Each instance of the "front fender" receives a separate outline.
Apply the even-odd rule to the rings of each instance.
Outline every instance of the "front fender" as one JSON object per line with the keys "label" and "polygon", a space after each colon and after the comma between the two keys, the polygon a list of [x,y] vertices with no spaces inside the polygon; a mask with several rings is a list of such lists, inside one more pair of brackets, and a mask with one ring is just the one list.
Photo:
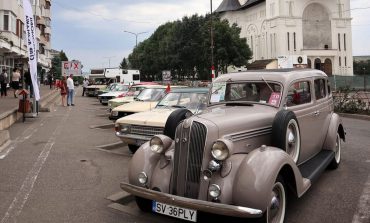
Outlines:
{"label": "front fender", "polygon": [[328,130],[324,144],[323,149],[330,150],[336,149],[335,148],[335,146],[337,133],[339,133],[343,141],[345,141],[345,134],[343,126],[341,119],[338,114],[334,113],[333,113],[331,118]]}
{"label": "front fender", "polygon": [[146,142],[136,151],[131,160],[129,164],[128,174],[129,178],[129,183],[138,186],[143,186],[139,183],[138,178],[138,174],[142,172],[146,173],[148,177],[148,182],[150,182],[152,178],[152,175],[153,171],[157,164],[160,159],[161,155],[153,152],[151,151],[149,142]]}
{"label": "front fender", "polygon": [[285,182],[290,182],[292,188],[296,190],[298,196],[302,195],[309,187],[311,183],[307,180],[304,180],[299,170],[294,162],[288,155],[289,154],[278,148],[264,146],[254,150],[246,156],[240,165],[234,179],[233,186],[232,200],[235,205],[257,208],[264,211],[269,206],[271,199],[271,192],[274,184],[279,174],[282,174]]}

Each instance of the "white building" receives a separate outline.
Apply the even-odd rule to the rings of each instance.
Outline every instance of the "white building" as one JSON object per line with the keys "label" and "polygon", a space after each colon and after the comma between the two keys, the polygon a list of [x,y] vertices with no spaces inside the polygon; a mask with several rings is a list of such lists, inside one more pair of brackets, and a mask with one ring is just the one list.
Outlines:
{"label": "white building", "polygon": [[[28,60],[28,54],[26,42],[26,37],[24,29],[24,19],[23,0],[0,0],[0,66],[8,68],[8,74],[11,73],[11,69],[15,67],[21,68],[23,72],[27,68]],[[31,0],[32,8],[36,18],[36,37],[38,44],[38,73],[43,74],[48,71],[51,66],[51,57],[50,53],[51,47],[51,0]]]}
{"label": "white building", "polygon": [[219,12],[222,19],[226,19],[231,23],[236,23],[242,29],[241,36],[247,39],[247,42],[253,52],[253,60],[276,59],[280,56],[307,56],[307,62],[309,67],[323,70],[326,74],[345,75],[353,75],[352,41],[351,22],[350,0],[242,0],[224,0],[215,12]]}

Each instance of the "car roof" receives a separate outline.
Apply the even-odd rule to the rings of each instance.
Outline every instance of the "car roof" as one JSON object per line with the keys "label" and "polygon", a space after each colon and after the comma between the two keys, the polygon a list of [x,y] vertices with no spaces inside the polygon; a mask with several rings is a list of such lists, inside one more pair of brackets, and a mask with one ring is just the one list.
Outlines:
{"label": "car roof", "polygon": [[133,86],[148,85],[160,85],[158,83],[154,82],[141,82],[139,83],[131,85]]}
{"label": "car roof", "polygon": [[248,80],[255,81],[263,81],[264,78],[266,80],[280,82],[284,84],[299,79],[314,77],[314,76],[319,77],[328,77],[325,73],[319,70],[313,69],[266,69],[262,70],[254,70],[236,73],[232,73],[220,75],[214,82],[237,81],[244,81]]}
{"label": "car roof", "polygon": [[209,89],[210,88],[173,88],[175,89],[171,89],[170,93],[191,93],[195,92],[202,93],[208,93]]}

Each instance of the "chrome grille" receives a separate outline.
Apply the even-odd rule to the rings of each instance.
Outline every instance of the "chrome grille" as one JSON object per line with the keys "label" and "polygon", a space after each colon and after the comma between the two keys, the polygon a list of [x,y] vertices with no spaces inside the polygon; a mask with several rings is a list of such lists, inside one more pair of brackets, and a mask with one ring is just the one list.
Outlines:
{"label": "chrome grille", "polygon": [[179,125],[177,129],[175,138],[176,142],[175,146],[174,163],[174,169],[172,185],[172,190],[173,194],[190,198],[197,198],[199,191],[200,178],[203,155],[207,131],[205,126],[202,124],[197,122],[193,122],[191,128],[185,129],[181,127],[184,125]]}
{"label": "chrome grille", "polygon": [[152,136],[156,135],[163,134],[164,128],[162,127],[143,126],[137,125],[132,125],[131,128],[131,134],[143,135],[148,136]]}

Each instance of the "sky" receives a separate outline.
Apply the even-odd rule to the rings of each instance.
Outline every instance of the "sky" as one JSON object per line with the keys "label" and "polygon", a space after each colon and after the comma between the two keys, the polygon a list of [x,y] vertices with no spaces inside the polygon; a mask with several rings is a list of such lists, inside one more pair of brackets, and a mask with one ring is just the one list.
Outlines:
{"label": "sky", "polygon": [[[142,33],[137,35],[137,39],[138,43],[148,38],[155,31],[157,27],[167,22],[178,20],[185,16],[189,16],[195,14],[204,15],[210,12],[210,0],[108,0],[52,0],[52,48],[56,50],[63,50],[70,60],[74,59],[82,61],[84,72],[88,72],[91,68],[114,67],[118,67],[123,58],[128,56],[132,51],[135,46],[136,37],[133,33]],[[368,15],[370,12],[370,0],[351,0],[352,29],[353,49],[353,55],[370,55],[370,18]],[[219,6],[222,0],[213,0],[213,11]]]}

